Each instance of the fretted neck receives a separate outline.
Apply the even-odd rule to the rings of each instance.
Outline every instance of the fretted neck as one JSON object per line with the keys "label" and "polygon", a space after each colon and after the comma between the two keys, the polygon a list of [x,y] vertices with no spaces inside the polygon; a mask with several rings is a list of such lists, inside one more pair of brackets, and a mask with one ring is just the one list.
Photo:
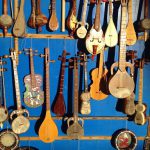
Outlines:
{"label": "fretted neck", "polygon": [[77,60],[75,60],[76,58],[74,60],[74,118],[75,122],[78,122],[78,71],[77,64]]}
{"label": "fretted neck", "polygon": [[30,51],[30,70],[31,78],[31,82],[32,88],[35,84],[35,77],[34,68],[33,55],[32,49],[28,50]]}
{"label": "fretted neck", "polygon": [[74,15],[76,15],[76,0],[72,0],[72,10]]}
{"label": "fretted neck", "polygon": [[132,21],[132,0],[129,0],[128,3],[128,15],[129,21]]}
{"label": "fretted neck", "polygon": [[46,100],[46,110],[49,111],[50,111],[50,82],[49,77],[50,79],[49,70],[49,66],[50,68],[49,61],[49,49],[47,48],[45,48],[45,75],[46,81],[45,79],[46,83],[45,82],[46,88],[45,94],[46,98],[45,96]]}
{"label": "fretted neck", "polygon": [[81,17],[82,21],[81,19],[82,25],[85,25],[86,21],[85,20],[87,7],[88,0],[84,0],[83,8],[82,13],[82,19]]}
{"label": "fretted neck", "polygon": [[21,110],[22,108],[21,103],[20,90],[19,84],[18,73],[17,69],[16,60],[12,60],[13,62],[13,66],[14,76],[15,88],[16,96],[17,106],[17,110]]}
{"label": "fretted neck", "polygon": [[23,11],[24,9],[24,1],[26,0],[21,0],[20,7],[20,9],[18,10]]}
{"label": "fretted neck", "polygon": [[100,54],[99,63],[98,74],[98,78],[101,78],[103,71],[103,61],[104,57],[103,59],[104,55],[104,54],[103,50]]}
{"label": "fretted neck", "polygon": [[32,10],[32,14],[35,14],[35,0],[31,0]]}
{"label": "fretted neck", "polygon": [[139,92],[138,99],[138,103],[142,104],[143,96],[143,69],[141,68],[139,68]]}
{"label": "fretted neck", "polygon": [[88,88],[87,77],[87,62],[84,62],[84,91],[87,92],[88,92]]}
{"label": "fretted neck", "polygon": [[126,15],[127,15],[126,9],[126,5],[122,5],[122,14],[121,23],[120,38],[120,47],[119,62],[119,68],[121,71],[125,71],[125,67],[126,57],[126,17],[127,19]]}
{"label": "fretted neck", "polygon": [[94,29],[97,31],[99,31],[100,27],[100,10],[101,0],[98,0],[98,2],[96,8],[96,12],[94,24]]}
{"label": "fretted neck", "polygon": [[8,13],[7,7],[8,3],[7,5],[7,0],[3,0],[3,9],[4,15],[7,15]]}
{"label": "fretted neck", "polygon": [[52,0],[51,3],[52,14],[53,13],[57,12],[56,11],[56,0]]}
{"label": "fretted neck", "polygon": [[0,69],[0,106],[2,106],[3,98],[3,82],[2,71],[2,67],[0,67],[1,71]]}
{"label": "fretted neck", "polygon": [[110,0],[109,3],[109,17],[112,18],[113,13],[112,4],[112,0]]}
{"label": "fretted neck", "polygon": [[144,15],[144,18],[148,18],[149,10],[149,4],[148,0],[145,0]]}
{"label": "fretted neck", "polygon": [[42,14],[41,13],[40,4],[40,0],[37,0],[36,7],[36,15]]}

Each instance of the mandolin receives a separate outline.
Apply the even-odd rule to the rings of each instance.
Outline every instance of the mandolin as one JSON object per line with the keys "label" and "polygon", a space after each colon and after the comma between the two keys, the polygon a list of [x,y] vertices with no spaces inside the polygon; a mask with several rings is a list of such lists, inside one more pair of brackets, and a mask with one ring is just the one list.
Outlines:
{"label": "mandolin", "polygon": [[83,8],[82,13],[82,17],[80,22],[77,22],[77,28],[76,33],[78,37],[78,38],[82,39],[85,38],[85,37],[87,33],[88,27],[89,29],[89,24],[85,22],[87,21],[85,20],[87,8],[88,0],[84,0]]}
{"label": "mandolin", "polygon": [[118,41],[118,34],[116,28],[114,24],[113,17],[113,13],[112,6],[113,8],[112,4],[112,0],[109,0],[109,22],[106,30],[105,37],[105,44],[109,47],[115,47],[113,46],[117,45]]}
{"label": "mandolin", "polygon": [[92,80],[92,84],[90,86],[90,90],[91,98],[93,98],[95,100],[102,100],[106,98],[107,98],[108,94],[107,93],[107,75],[108,71],[105,67],[104,69],[103,62],[104,54],[103,50],[100,54],[99,63],[99,67],[92,70],[91,75]]}
{"label": "mandolin", "polygon": [[146,105],[142,103],[143,99],[143,73],[144,61],[142,58],[139,63],[139,89],[138,102],[135,107],[136,113],[135,112],[134,122],[139,125],[144,125],[146,122],[146,112],[145,114],[146,110]]}
{"label": "mandolin", "polygon": [[[133,115],[135,112],[135,102],[134,104],[135,97],[135,93],[133,92],[129,97],[125,98],[125,113],[128,115]],[[133,50],[128,50],[130,51],[127,51],[127,59],[131,59],[131,63],[133,64],[134,67],[134,60],[137,56],[134,54],[138,52]],[[131,76],[133,79],[134,81],[134,71],[132,76],[131,74]]]}
{"label": "mandolin", "polygon": [[35,15],[36,9],[35,0],[31,0],[31,4],[32,8],[30,17],[29,18],[27,23],[29,27],[34,28],[36,28],[36,13]]}
{"label": "mandolin", "polygon": [[1,56],[0,58],[0,127],[2,128],[3,127],[3,123],[8,119],[8,109],[6,108],[6,104],[5,89],[4,75],[4,71],[6,71],[6,69],[2,66],[7,63],[1,59],[3,58]]}
{"label": "mandolin", "polygon": [[26,29],[26,25],[24,11],[24,1],[26,0],[21,0],[20,7],[16,20],[13,28],[13,32],[14,36],[19,37],[24,37],[25,35]]}
{"label": "mandolin", "polygon": [[3,15],[0,16],[0,26],[3,30],[4,34],[4,37],[7,33],[7,30],[10,26],[11,28],[12,22],[13,24],[12,18],[8,15],[7,4],[8,0],[3,0]]}
{"label": "mandolin", "polygon": [[[99,54],[100,53],[104,50],[105,44],[105,40],[102,29],[101,30],[100,21],[100,10],[101,0],[98,0],[96,8],[96,13],[95,17],[94,24],[89,32],[86,37],[86,47],[87,51],[93,55]],[[97,48],[93,49],[94,44],[95,46],[96,44]]]}
{"label": "mandolin", "polygon": [[137,39],[136,34],[133,23],[132,18],[132,0],[128,0],[128,22],[126,30],[126,44],[129,45],[134,45],[136,43]]}
{"label": "mandolin", "polygon": [[[29,113],[28,110],[24,109],[22,109],[21,103],[20,90],[19,85],[18,74],[16,62],[16,53],[12,48],[10,52],[12,54],[9,56],[5,56],[7,55],[3,56],[6,58],[11,57],[13,66],[14,83],[15,85],[16,100],[17,106],[17,110],[14,110],[10,115],[10,119],[12,120],[12,124],[11,124],[13,132],[17,133],[15,134],[20,134],[25,132],[29,129],[30,123],[28,117],[29,117]],[[15,118],[13,117],[18,116]]]}
{"label": "mandolin", "polygon": [[41,27],[47,24],[48,20],[46,16],[41,12],[40,4],[40,0],[37,0],[36,3],[36,12],[35,10],[36,18],[35,17],[36,25],[37,29],[38,27],[38,32],[41,32],[42,30],[42,28]]}
{"label": "mandolin", "polygon": [[56,125],[51,116],[50,109],[50,87],[49,78],[50,80],[49,71],[49,62],[54,62],[49,59],[49,49],[47,48],[45,48],[45,54],[43,55],[41,55],[41,57],[45,57],[45,86],[46,84],[45,90],[46,110],[46,114],[44,120],[40,126],[38,133],[40,140],[46,143],[50,143],[54,141],[57,138],[58,134],[58,130]]}
{"label": "mandolin", "polygon": [[74,106],[73,117],[70,117],[67,121],[68,128],[67,131],[67,135],[71,137],[73,139],[78,139],[82,136],[84,135],[84,131],[83,126],[84,123],[82,118],[78,117],[78,100],[79,102],[78,97],[78,61],[77,63],[78,59],[77,57],[74,57],[73,61],[74,63],[74,68],[73,66],[74,70]]}
{"label": "mandolin", "polygon": [[[112,77],[110,78],[109,85],[109,90],[112,95],[117,98],[126,98],[131,95],[134,90],[134,86],[135,87],[133,78],[127,73],[126,69],[128,66],[131,70],[131,74],[133,74],[133,64],[129,63],[131,62],[126,62],[126,14],[127,0],[121,0],[122,10],[121,24],[120,39],[120,47],[119,62],[115,62],[111,67],[111,73]],[[117,72],[115,73],[113,73],[113,70],[116,66],[117,68]]]}
{"label": "mandolin", "polygon": [[72,2],[72,7],[69,13],[68,17],[66,21],[66,24],[69,30],[71,30],[74,34],[76,27],[77,23],[76,12],[76,0],[71,0]]}
{"label": "mandolin", "polygon": [[66,110],[65,102],[63,93],[64,81],[65,69],[66,59],[66,55],[68,55],[70,54],[65,51],[67,50],[63,50],[62,56],[58,58],[58,59],[62,61],[61,66],[60,76],[59,85],[58,92],[56,96],[55,104],[54,105],[53,112],[58,116],[63,116],[65,114]]}
{"label": "mandolin", "polygon": [[81,53],[81,57],[83,57],[83,62],[84,76],[84,91],[81,93],[80,98],[81,102],[81,106],[80,110],[81,114],[90,114],[91,112],[90,98],[91,98],[90,92],[88,90],[87,75],[87,59],[88,59],[86,54],[84,52],[83,56]]}
{"label": "mandolin", "polygon": [[51,15],[49,21],[49,26],[48,26],[51,31],[54,31],[58,29],[59,27],[58,18],[57,20],[56,11],[56,5],[55,7],[56,3],[56,0],[51,0],[51,4],[50,13]]}
{"label": "mandolin", "polygon": [[24,93],[24,100],[25,104],[29,107],[35,108],[41,106],[43,104],[44,100],[44,93],[41,89],[40,86],[41,88],[42,83],[42,79],[41,75],[37,74],[34,73],[34,67],[33,56],[37,54],[37,51],[33,51],[30,47],[29,51],[28,49],[25,49],[26,54],[29,54],[30,60],[30,74],[26,76],[25,75],[24,81],[26,89],[26,91]]}

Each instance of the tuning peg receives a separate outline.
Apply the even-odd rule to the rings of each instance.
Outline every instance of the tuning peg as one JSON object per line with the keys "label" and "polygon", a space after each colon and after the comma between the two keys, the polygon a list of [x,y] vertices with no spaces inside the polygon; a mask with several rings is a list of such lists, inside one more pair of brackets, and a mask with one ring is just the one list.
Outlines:
{"label": "tuning peg", "polygon": [[60,56],[59,55],[58,60],[62,61],[62,57]]}
{"label": "tuning peg", "polygon": [[43,54],[38,55],[41,57],[45,57],[45,55]]}
{"label": "tuning peg", "polygon": [[54,60],[49,60],[50,63],[54,63],[56,61]]}
{"label": "tuning peg", "polygon": [[4,55],[3,58],[10,58],[12,56],[8,55]]}

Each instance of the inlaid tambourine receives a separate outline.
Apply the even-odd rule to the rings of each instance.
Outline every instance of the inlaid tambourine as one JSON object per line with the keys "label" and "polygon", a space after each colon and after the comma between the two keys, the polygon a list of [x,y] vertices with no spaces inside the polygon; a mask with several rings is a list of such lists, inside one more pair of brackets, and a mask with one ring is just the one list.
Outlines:
{"label": "inlaid tambourine", "polygon": [[9,129],[8,131],[7,129],[0,132],[0,149],[3,150],[15,150],[18,146],[19,142],[19,138],[17,134],[16,134],[11,130]]}
{"label": "inlaid tambourine", "polygon": [[120,131],[119,129],[114,138],[115,149],[116,148],[118,150],[134,150],[136,148],[137,144],[137,139],[134,133],[129,130],[125,129],[121,129]]}

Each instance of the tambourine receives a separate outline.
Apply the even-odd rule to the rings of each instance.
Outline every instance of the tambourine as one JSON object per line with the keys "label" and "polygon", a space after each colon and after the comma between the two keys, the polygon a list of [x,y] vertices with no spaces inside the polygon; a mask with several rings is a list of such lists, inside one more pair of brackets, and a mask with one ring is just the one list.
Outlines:
{"label": "tambourine", "polygon": [[19,138],[17,134],[15,134],[12,130],[8,129],[7,131],[7,129],[0,132],[0,149],[3,150],[11,150],[9,149],[14,150],[18,147],[19,142]]}
{"label": "tambourine", "polygon": [[117,131],[114,139],[115,148],[118,150],[134,150],[136,148],[137,144],[137,138],[134,133],[129,130],[125,129],[120,129],[122,130],[118,130],[118,133]]}

